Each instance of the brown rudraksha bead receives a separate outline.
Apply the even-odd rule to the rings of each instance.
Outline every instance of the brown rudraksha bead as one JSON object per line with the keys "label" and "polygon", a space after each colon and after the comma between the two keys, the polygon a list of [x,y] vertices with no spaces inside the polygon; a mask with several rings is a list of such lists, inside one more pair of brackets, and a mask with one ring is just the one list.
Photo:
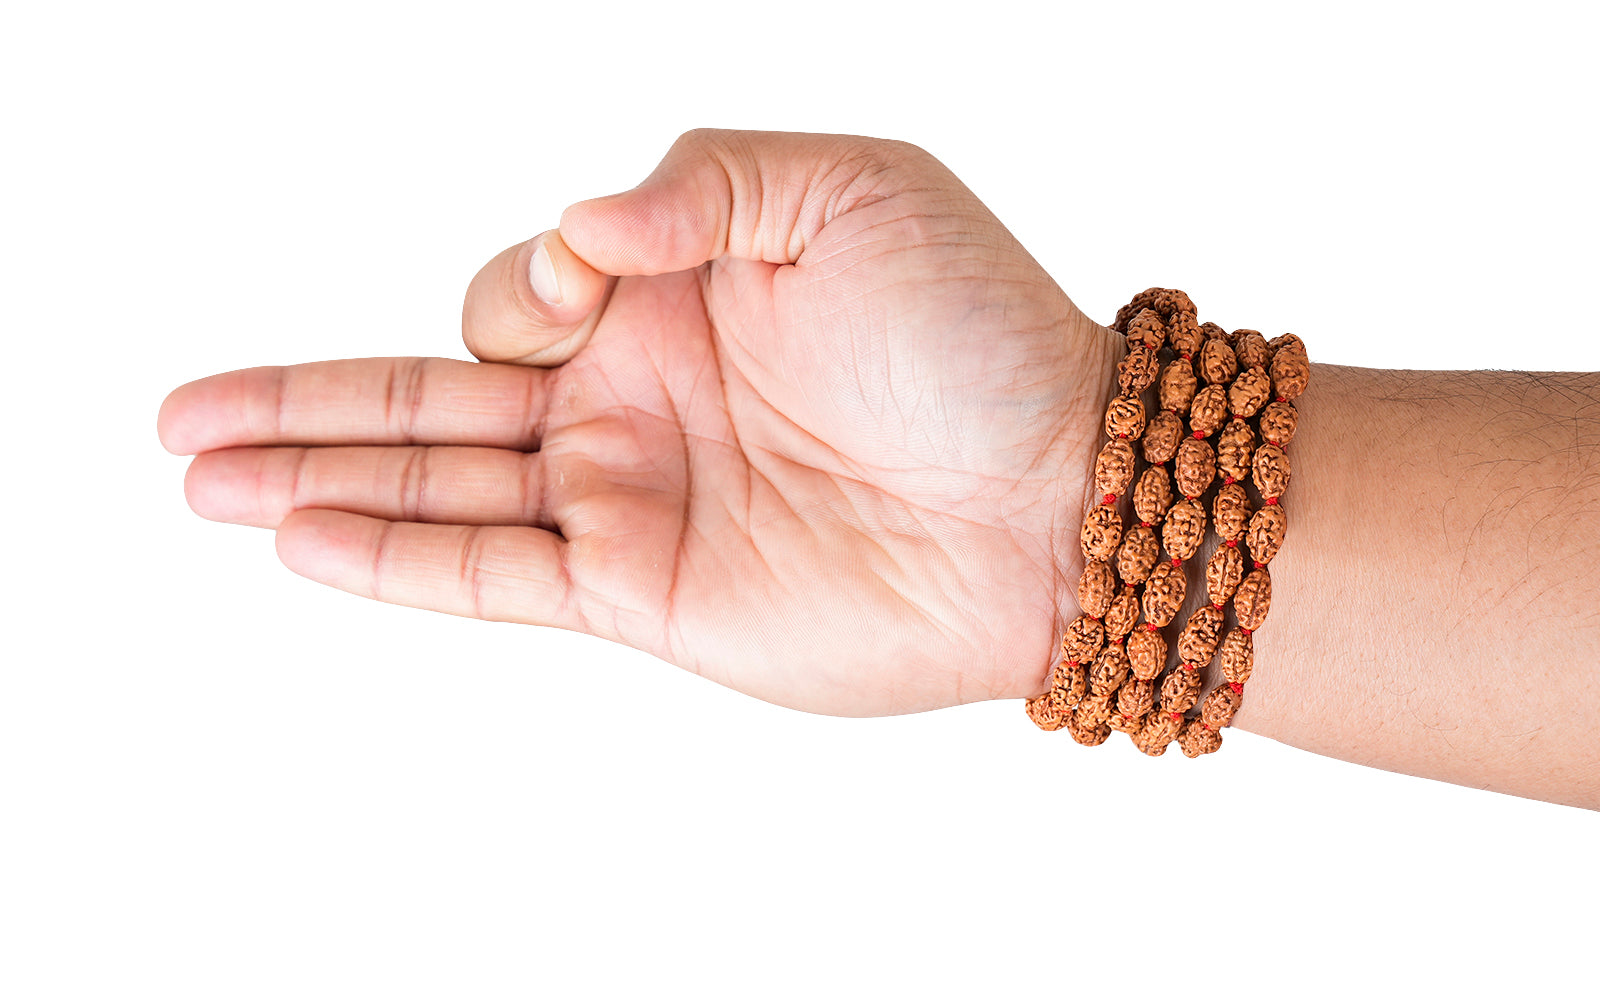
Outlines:
{"label": "brown rudraksha bead", "polygon": [[1098,494],[1122,495],[1133,482],[1136,458],[1133,445],[1124,439],[1112,438],[1106,442],[1097,458],[1095,470],[1095,487]]}
{"label": "brown rudraksha bead", "polygon": [[1158,705],[1161,711],[1167,713],[1175,712],[1182,713],[1193,707],[1199,700],[1202,681],[1199,670],[1181,666],[1169,671],[1160,686]]}
{"label": "brown rudraksha bead", "polygon": [[1140,612],[1139,596],[1135,588],[1123,587],[1112,600],[1103,619],[1105,638],[1106,642],[1115,642],[1126,636],[1134,627]]}
{"label": "brown rudraksha bead", "polygon": [[1207,340],[1202,348],[1199,361],[1199,373],[1209,385],[1219,386],[1225,391],[1237,373],[1239,364],[1233,346],[1223,337],[1214,337]]}
{"label": "brown rudraksha bead", "polygon": [[1124,394],[1138,394],[1154,383],[1158,373],[1157,353],[1142,346],[1136,346],[1131,348],[1118,365],[1119,377],[1119,391]]}
{"label": "brown rudraksha bead", "polygon": [[1091,560],[1086,565],[1078,586],[1078,598],[1080,606],[1086,614],[1098,618],[1103,618],[1117,590],[1117,576],[1108,562],[1100,560]]}
{"label": "brown rudraksha bead", "polygon": [[1204,494],[1214,480],[1216,466],[1215,453],[1207,440],[1191,436],[1183,439],[1178,448],[1174,461],[1174,480],[1180,494],[1186,497],[1198,497]]}
{"label": "brown rudraksha bead", "polygon": [[1226,387],[1214,384],[1206,387],[1197,393],[1192,401],[1189,413],[1189,427],[1192,434],[1208,438],[1222,428],[1229,418],[1229,403]]}
{"label": "brown rudraksha bead", "polygon": [[1143,584],[1160,555],[1160,544],[1154,529],[1141,524],[1129,528],[1124,536],[1116,557],[1116,572],[1126,584]]}
{"label": "brown rudraksha bead", "polygon": [[1268,569],[1264,566],[1254,570],[1245,576],[1234,596],[1233,603],[1236,618],[1240,627],[1254,631],[1260,628],[1270,608],[1271,596],[1271,583]]}
{"label": "brown rudraksha bead", "polygon": [[1165,325],[1155,311],[1144,307],[1127,323],[1126,338],[1129,346],[1141,346],[1151,351],[1158,351],[1165,341]]}
{"label": "brown rudraksha bead", "polygon": [[1219,537],[1225,540],[1238,540],[1244,534],[1252,512],[1248,495],[1243,485],[1236,483],[1225,485],[1219,489],[1213,501],[1213,522]]}
{"label": "brown rudraksha bead", "polygon": [[1268,404],[1261,412],[1259,418],[1261,436],[1263,440],[1281,446],[1286,446],[1294,436],[1298,422],[1298,413],[1294,404],[1286,400],[1280,401],[1276,400]]}
{"label": "brown rudraksha bead", "polygon": [[1114,439],[1137,440],[1143,433],[1147,420],[1146,413],[1141,399],[1136,395],[1117,395],[1108,407],[1104,423],[1104,428],[1107,435]]}
{"label": "brown rudraksha bead", "polygon": [[1158,466],[1172,459],[1183,437],[1183,420],[1176,412],[1163,409],[1150,417],[1141,440],[1142,457],[1153,466]]}
{"label": "brown rudraksha bead", "polygon": [[1079,615],[1069,626],[1063,636],[1061,647],[1062,659],[1069,661],[1087,662],[1095,656],[1104,642],[1104,628],[1101,621],[1088,615]]}
{"label": "brown rudraksha bead", "polygon": [[1142,724],[1145,716],[1154,705],[1154,682],[1146,679],[1133,678],[1125,681],[1119,690],[1114,709],[1108,723],[1113,730],[1129,733],[1136,731]]}
{"label": "brown rudraksha bead", "polygon": [[1284,542],[1287,528],[1287,516],[1281,504],[1265,504],[1252,515],[1245,536],[1245,541],[1249,548],[1252,560],[1258,565],[1265,565],[1271,562]]}
{"label": "brown rudraksha bead", "polygon": [[1186,593],[1186,580],[1180,562],[1159,562],[1145,582],[1142,595],[1142,607],[1145,620],[1158,626],[1169,624],[1183,603]]}
{"label": "brown rudraksha bead", "polygon": [[1136,629],[1128,638],[1126,648],[1132,675],[1139,680],[1152,681],[1159,676],[1165,667],[1168,649],[1167,643],[1157,626]]}
{"label": "brown rudraksha bead", "polygon": [[1213,605],[1202,605],[1193,612],[1180,633],[1177,646],[1180,660],[1201,665],[1209,662],[1214,654],[1220,639],[1223,625],[1223,611]]}
{"label": "brown rudraksha bead", "polygon": [[1251,631],[1236,628],[1229,631],[1221,644],[1218,658],[1225,681],[1242,685],[1248,682],[1253,668],[1253,640]]}
{"label": "brown rudraksha bead", "polygon": [[1242,329],[1234,331],[1234,348],[1240,370],[1255,367],[1266,368],[1270,363],[1272,352],[1265,338],[1258,331]]}
{"label": "brown rudraksha bead", "polygon": [[1180,748],[1186,757],[1193,758],[1212,752],[1220,748],[1222,741],[1221,733],[1197,719],[1190,719],[1185,722],[1177,740]]}
{"label": "brown rudraksha bead", "polygon": [[1180,361],[1168,365],[1162,372],[1158,385],[1158,398],[1161,409],[1179,414],[1188,413],[1198,387],[1198,383],[1191,365],[1187,362]]}
{"label": "brown rudraksha bead", "polygon": [[1230,410],[1234,415],[1247,418],[1255,416],[1270,399],[1271,384],[1269,375],[1263,368],[1247,368],[1237,376],[1229,390],[1229,400]]}
{"label": "brown rudraksha bead", "polygon": [[1252,480],[1263,497],[1270,500],[1278,498],[1286,491],[1290,477],[1290,464],[1286,453],[1280,446],[1269,443],[1265,443],[1255,451],[1252,462]]}
{"label": "brown rudraksha bead", "polygon": [[1244,571],[1244,560],[1236,545],[1223,544],[1213,552],[1207,563],[1206,574],[1208,601],[1214,605],[1224,605],[1232,598],[1242,580]]}
{"label": "brown rudraksha bead", "polygon": [[1135,514],[1141,523],[1158,524],[1164,519],[1173,499],[1173,494],[1170,476],[1163,466],[1156,464],[1146,469],[1141,475],[1134,489],[1133,500]]}
{"label": "brown rudraksha bead", "polygon": [[1162,530],[1162,543],[1171,558],[1186,560],[1194,556],[1204,539],[1207,519],[1205,509],[1197,500],[1185,499],[1173,505],[1168,511]]}
{"label": "brown rudraksha bead", "polygon": [[1086,517],[1081,534],[1082,549],[1086,559],[1109,560],[1114,556],[1121,540],[1122,526],[1121,517],[1113,507],[1106,505],[1096,505]]}
{"label": "brown rudraksha bead", "polygon": [[1251,462],[1255,443],[1255,432],[1244,419],[1235,417],[1224,426],[1217,444],[1217,474],[1223,478],[1225,483],[1249,478],[1252,470]]}

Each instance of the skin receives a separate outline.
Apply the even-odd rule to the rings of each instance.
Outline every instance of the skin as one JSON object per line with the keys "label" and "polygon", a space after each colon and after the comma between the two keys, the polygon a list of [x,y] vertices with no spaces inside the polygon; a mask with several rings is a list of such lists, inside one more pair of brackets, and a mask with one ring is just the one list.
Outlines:
{"label": "skin", "polygon": [[[851,137],[698,131],[684,136],[637,189],[570,207],[557,229],[497,255],[471,283],[463,336],[480,364],[438,359],[362,359],[225,373],[178,388],[162,405],[158,430],[167,449],[191,456],[187,500],[202,517],[275,529],[283,563],[304,576],[366,597],[463,615],[581,630],[638,648],[753,696],[806,711],[862,717],[1042,693],[1063,627],[1077,614],[1078,535],[1122,339],[1085,317],[989,211],[937,160],[912,145]],[[1316,367],[1295,442],[1290,541],[1274,564],[1275,610],[1257,640],[1258,671],[1235,724],[1311,750],[1392,769],[1593,807],[1600,806],[1600,761],[1581,735],[1600,707],[1600,624],[1581,560],[1600,546],[1592,515],[1600,501],[1594,377],[1381,372]],[[1396,606],[1425,610],[1394,627]],[[1505,401],[1488,420],[1481,399]]]}

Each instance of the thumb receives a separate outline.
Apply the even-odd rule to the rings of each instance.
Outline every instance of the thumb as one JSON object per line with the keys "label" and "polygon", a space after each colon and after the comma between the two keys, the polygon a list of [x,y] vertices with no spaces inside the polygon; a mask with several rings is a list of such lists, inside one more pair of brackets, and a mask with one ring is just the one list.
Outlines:
{"label": "thumb", "polygon": [[611,275],[650,275],[690,269],[723,256],[785,264],[797,262],[809,242],[829,222],[868,201],[876,201],[912,186],[911,179],[941,165],[925,152],[907,143],[850,136],[708,130],[683,134],[644,183],[627,192],[574,204],[563,214],[559,230],[568,247],[592,267]]}
{"label": "thumb", "polygon": [[569,249],[558,231],[550,231],[500,253],[481,269],[470,284],[463,309],[463,338],[470,351],[481,360],[552,366],[566,362],[588,341],[614,281],[593,269]]}

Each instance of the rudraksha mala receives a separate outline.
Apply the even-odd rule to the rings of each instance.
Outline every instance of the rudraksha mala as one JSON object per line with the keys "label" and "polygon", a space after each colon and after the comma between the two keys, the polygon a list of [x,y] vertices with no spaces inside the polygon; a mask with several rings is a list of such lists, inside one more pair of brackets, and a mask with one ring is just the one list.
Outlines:
{"label": "rudraksha mala", "polygon": [[[1119,310],[1112,329],[1126,336],[1128,350],[1118,366],[1118,391],[1105,412],[1106,440],[1095,463],[1094,490],[1099,500],[1085,518],[1080,538],[1086,565],[1077,590],[1082,613],[1066,629],[1048,693],[1027,701],[1029,718],[1046,731],[1066,728],[1079,743],[1098,746],[1114,730],[1126,733],[1141,751],[1156,757],[1175,741],[1189,758],[1215,751],[1240,704],[1253,667],[1253,634],[1263,623],[1272,600],[1269,565],[1284,543],[1288,520],[1281,502],[1291,468],[1285,449],[1298,425],[1294,401],[1306,388],[1311,370],[1302,340],[1290,333],[1269,341],[1254,330],[1225,331],[1214,323],[1199,324],[1192,300],[1178,289],[1150,288]],[[1207,535],[1207,509],[1219,543],[1204,565],[1205,597],[1176,635],[1177,662],[1168,665],[1171,648],[1164,630],[1172,625],[1188,593],[1188,564],[1198,554]],[[1215,658],[1222,678],[1201,700],[1202,671]],[[1131,488],[1132,522],[1125,521],[1123,507]]]}

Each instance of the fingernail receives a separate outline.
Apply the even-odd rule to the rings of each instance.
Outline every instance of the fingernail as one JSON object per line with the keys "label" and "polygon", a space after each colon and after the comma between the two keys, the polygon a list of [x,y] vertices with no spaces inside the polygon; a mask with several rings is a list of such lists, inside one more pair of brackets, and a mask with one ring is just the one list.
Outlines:
{"label": "fingernail", "polygon": [[562,300],[561,291],[552,259],[542,241],[532,256],[529,265],[529,280],[534,293],[547,304],[560,305]]}

